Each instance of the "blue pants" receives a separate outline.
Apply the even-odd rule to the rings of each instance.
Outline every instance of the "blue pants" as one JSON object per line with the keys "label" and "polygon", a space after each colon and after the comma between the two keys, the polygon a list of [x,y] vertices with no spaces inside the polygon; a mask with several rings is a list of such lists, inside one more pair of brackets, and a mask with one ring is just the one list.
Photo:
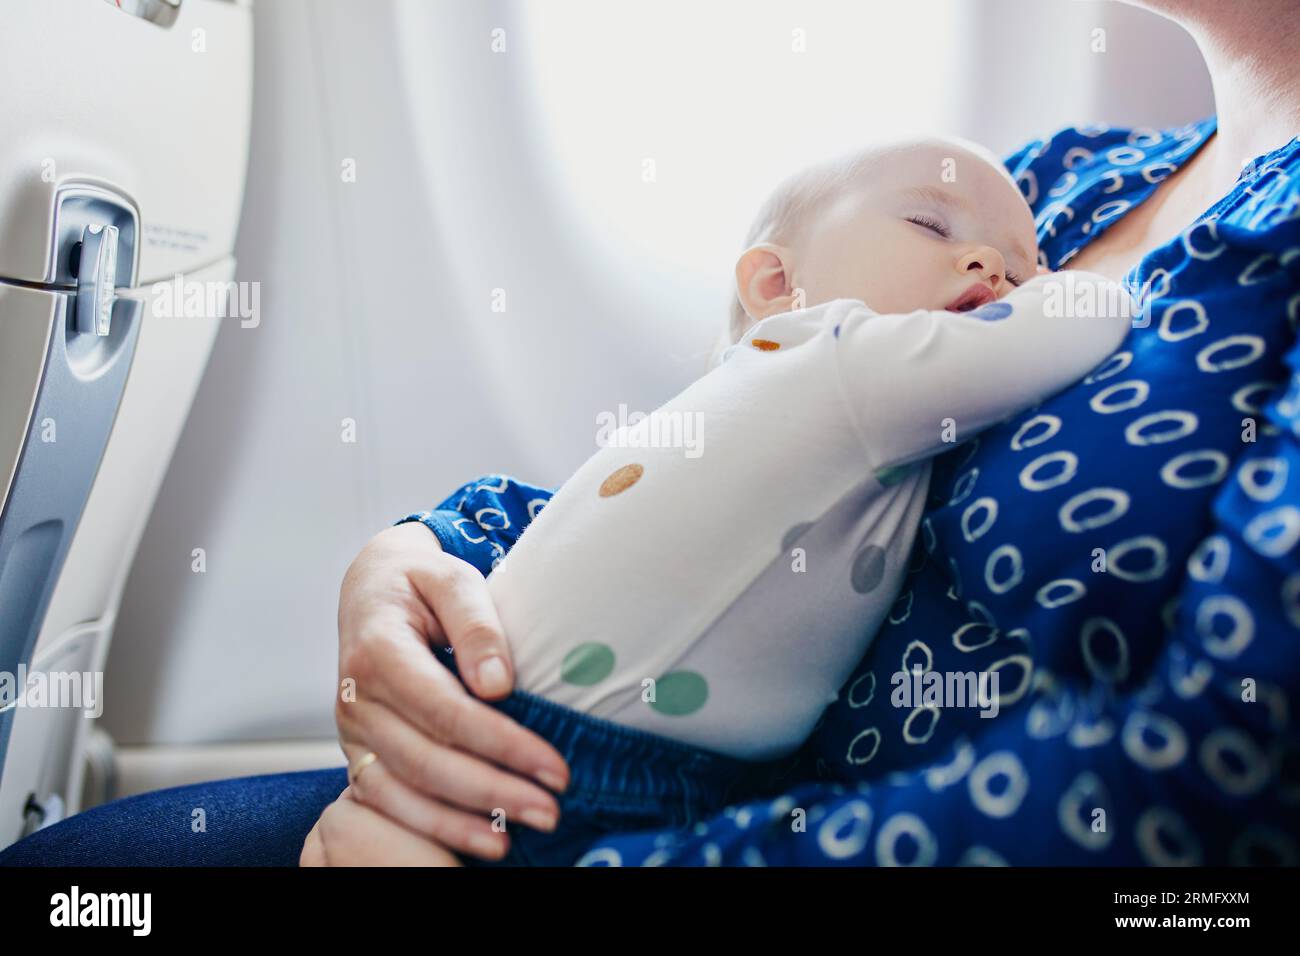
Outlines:
{"label": "blue pants", "polygon": [[[494,705],[553,744],[570,765],[570,786],[559,796],[560,818],[556,832],[545,833],[506,821],[512,849],[504,860],[487,862],[467,857],[467,863],[490,866],[570,866],[602,835],[646,829],[683,828],[715,814],[732,801],[768,791],[789,761],[762,763],[743,761],[579,712],[518,689]],[[211,866],[296,865],[306,836],[323,811],[347,785],[345,769],[333,769],[230,779],[152,792],[107,803],[40,830],[0,853],[0,866],[41,865],[82,866]],[[452,656],[434,652],[455,673]]]}
{"label": "blue pants", "polygon": [[[578,862],[593,843],[609,834],[670,828],[681,829],[717,814],[730,802],[764,790],[779,771],[779,764],[744,761],[582,713],[526,692],[518,691],[494,705],[550,742],[565,757],[570,769],[570,786],[559,797],[560,822],[553,834],[507,824],[512,846],[506,859],[485,865],[570,866]],[[599,863],[598,857],[583,862]]]}
{"label": "blue pants", "polygon": [[347,784],[345,768],[228,779],[151,792],[106,803],[43,829],[0,852],[0,866],[296,866],[307,835],[327,805],[333,801]]}

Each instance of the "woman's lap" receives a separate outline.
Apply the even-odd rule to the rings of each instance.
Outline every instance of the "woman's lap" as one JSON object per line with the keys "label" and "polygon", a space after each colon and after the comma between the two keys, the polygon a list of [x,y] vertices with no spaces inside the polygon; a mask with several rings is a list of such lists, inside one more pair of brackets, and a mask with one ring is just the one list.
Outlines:
{"label": "woman's lap", "polygon": [[0,866],[296,866],[307,835],[324,810],[346,787],[346,768],[339,768],[228,779],[151,792],[100,805],[39,831],[0,852]]}

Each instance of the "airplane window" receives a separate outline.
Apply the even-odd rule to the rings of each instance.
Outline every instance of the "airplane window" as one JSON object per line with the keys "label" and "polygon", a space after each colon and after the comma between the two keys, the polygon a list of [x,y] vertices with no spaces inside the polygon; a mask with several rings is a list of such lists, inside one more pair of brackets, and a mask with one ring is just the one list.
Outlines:
{"label": "airplane window", "polygon": [[968,14],[959,0],[864,4],[665,0],[649,4],[611,4],[595,0],[521,4],[524,29],[508,37],[531,62],[531,95],[536,98],[538,130],[568,201],[598,235],[619,243],[628,255],[653,256],[665,270],[726,275],[759,199],[786,173],[802,164],[860,144],[866,137],[950,126],[960,102],[955,82],[964,65],[960,35]]}

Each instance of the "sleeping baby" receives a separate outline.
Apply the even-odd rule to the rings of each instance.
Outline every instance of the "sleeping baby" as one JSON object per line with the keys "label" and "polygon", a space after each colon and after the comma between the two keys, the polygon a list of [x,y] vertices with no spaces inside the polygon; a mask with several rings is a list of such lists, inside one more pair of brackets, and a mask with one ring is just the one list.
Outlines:
{"label": "sleeping baby", "polygon": [[[1118,347],[1130,326],[1130,300],[1122,288],[1094,274],[1041,272],[1032,213],[997,158],[964,141],[925,139],[874,147],[805,171],[782,184],[762,209],[735,269],[736,292],[725,345],[716,350],[708,373],[597,450],[557,492],[486,579],[516,663],[516,693],[581,726],[625,729],[646,746],[746,762],[774,761],[796,751],[859,663],[897,595],[927,498],[931,458],[1083,377]],[[694,450],[663,440],[684,416],[700,423]]]}

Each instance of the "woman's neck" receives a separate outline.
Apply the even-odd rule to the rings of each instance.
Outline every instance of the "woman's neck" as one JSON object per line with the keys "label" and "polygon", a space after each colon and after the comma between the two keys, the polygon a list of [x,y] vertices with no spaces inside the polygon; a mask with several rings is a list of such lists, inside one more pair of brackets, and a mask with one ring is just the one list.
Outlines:
{"label": "woman's neck", "polygon": [[1218,119],[1217,134],[1205,149],[1212,154],[1213,180],[1233,182],[1246,162],[1286,144],[1300,132],[1300,21],[1294,0],[1251,0],[1247,2],[1219,2],[1192,5],[1192,12],[1183,23],[1198,44],[1211,75]]}

